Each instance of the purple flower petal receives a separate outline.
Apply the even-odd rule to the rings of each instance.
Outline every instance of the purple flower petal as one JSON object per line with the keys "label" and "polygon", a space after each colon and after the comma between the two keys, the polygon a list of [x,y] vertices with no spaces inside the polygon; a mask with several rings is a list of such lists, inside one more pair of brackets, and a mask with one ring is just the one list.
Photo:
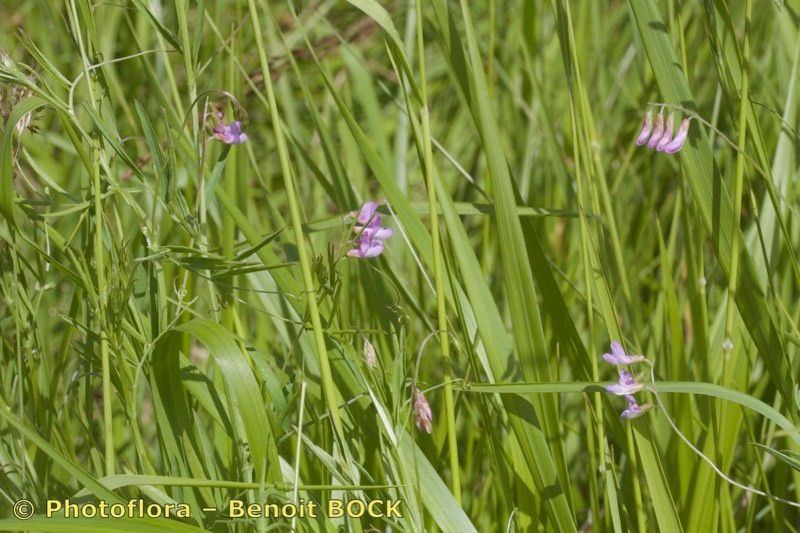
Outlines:
{"label": "purple flower petal", "polygon": [[641,390],[642,386],[640,384],[636,387],[627,386],[616,383],[606,387],[607,392],[614,395],[618,396],[622,396],[626,395],[633,394]]}
{"label": "purple flower petal", "polygon": [[619,375],[619,379],[617,383],[607,386],[606,389],[609,393],[620,396],[633,394],[639,391],[643,388],[642,384],[638,382],[632,374],[626,370],[620,368]]}
{"label": "purple flower petal", "polygon": [[381,226],[381,218],[380,214],[376,212],[378,207],[377,202],[367,202],[362,207],[357,217],[357,224],[352,227],[356,235],[356,247],[348,251],[347,255],[351,257],[364,258],[370,258],[378,256],[383,252],[384,246],[384,240],[389,238],[393,235],[393,231],[389,228],[385,228]]}
{"label": "purple flower petal", "polygon": [[215,138],[226,144],[232,145],[233,144],[243,144],[248,138],[247,134],[241,131],[241,125],[240,121],[235,121],[229,124],[220,123],[214,128],[213,133]]}
{"label": "purple flower petal", "polygon": [[364,203],[362,207],[357,218],[357,220],[360,224],[365,225],[369,223],[373,217],[378,207],[378,203],[373,201]]}
{"label": "purple flower petal", "polygon": [[664,132],[661,139],[656,146],[656,151],[663,151],[664,147],[668,145],[671,141],[674,127],[673,120],[673,116],[674,115],[670,114],[667,119],[665,125]]}
{"label": "purple flower petal", "polygon": [[677,133],[673,140],[663,148],[663,152],[670,154],[674,154],[680,150],[687,139],[690,122],[690,118],[684,118],[682,121]]}
{"label": "purple flower petal", "polygon": [[665,130],[664,118],[662,113],[658,113],[656,117],[654,130],[651,136],[647,145],[649,148],[654,149],[658,145]]}
{"label": "purple flower petal", "polygon": [[620,342],[616,340],[614,340],[610,343],[610,347],[613,354],[615,356],[618,358],[624,358],[626,355],[626,353]]}
{"label": "purple flower petal", "polygon": [[617,340],[611,342],[611,353],[605,353],[602,357],[607,362],[614,365],[629,365],[642,362],[646,359],[641,355],[628,355]]}
{"label": "purple flower petal", "polygon": [[376,240],[365,249],[362,254],[362,258],[370,258],[375,257],[379,255],[383,252],[384,245],[382,241],[378,241]]}
{"label": "purple flower petal", "polygon": [[653,120],[652,111],[648,110],[644,116],[642,128],[636,140],[636,144],[640,146],[644,144],[648,139],[652,132],[653,124]]}
{"label": "purple flower petal", "polygon": [[626,397],[628,408],[622,411],[620,415],[622,418],[629,419],[633,419],[638,417],[645,413],[652,407],[651,404],[646,404],[642,405],[638,404],[638,403],[633,395],[627,395]]}
{"label": "purple flower petal", "polygon": [[390,238],[393,234],[393,230],[390,228],[379,227],[377,228],[368,227],[363,230],[364,235],[369,235],[372,239],[376,239],[383,240]]}

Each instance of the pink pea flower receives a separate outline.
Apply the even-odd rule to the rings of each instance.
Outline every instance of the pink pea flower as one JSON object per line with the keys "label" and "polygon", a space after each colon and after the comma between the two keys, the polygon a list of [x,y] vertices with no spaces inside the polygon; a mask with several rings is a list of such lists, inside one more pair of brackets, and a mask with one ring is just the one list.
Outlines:
{"label": "pink pea flower", "polygon": [[643,387],[629,371],[620,368],[619,373],[619,378],[618,382],[606,387],[607,392],[619,396],[624,396],[631,395],[641,390]]}
{"label": "pink pea flower", "polygon": [[430,434],[432,430],[432,412],[429,404],[423,393],[415,386],[413,388],[413,397],[412,402],[413,414],[416,426],[420,430]]}
{"label": "pink pea flower", "polygon": [[653,129],[653,115],[652,111],[648,110],[644,117],[641,131],[635,143],[639,146],[645,144],[650,137]]}
{"label": "pink pea flower", "polygon": [[678,131],[672,141],[663,147],[662,151],[669,154],[673,154],[679,151],[682,147],[687,139],[690,122],[690,118],[684,118],[682,121]]}
{"label": "pink pea flower", "polygon": [[356,246],[347,252],[348,257],[363,258],[370,258],[378,256],[383,252],[384,246],[384,241],[393,235],[393,229],[381,226],[381,215],[377,213],[378,203],[370,201],[363,205],[357,217],[357,224],[352,228],[356,234],[355,242]]}
{"label": "pink pea flower", "polygon": [[228,124],[221,122],[213,129],[213,134],[215,138],[228,145],[241,144],[245,142],[248,138],[247,134],[241,131],[241,122],[237,120]]}
{"label": "pink pea flower", "polygon": [[622,418],[629,419],[633,419],[638,417],[642,415],[648,411],[652,406],[650,403],[641,405],[637,402],[635,397],[632,395],[626,395],[625,397],[627,402],[628,408],[622,411],[620,415]]}
{"label": "pink pea flower", "polygon": [[666,130],[665,129],[664,119],[663,115],[660,111],[656,117],[655,126],[652,134],[647,145],[649,148],[653,149],[657,146]]}
{"label": "pink pea flower", "polygon": [[658,151],[663,151],[665,146],[667,146],[672,141],[672,137],[674,126],[673,116],[671,113],[667,118],[665,125],[664,132],[660,140],[655,148]]}
{"label": "pink pea flower", "polygon": [[631,355],[627,354],[621,344],[616,340],[611,342],[610,346],[611,348],[611,353],[607,353],[603,354],[603,359],[607,362],[614,365],[629,365],[642,362],[646,359],[643,355]]}

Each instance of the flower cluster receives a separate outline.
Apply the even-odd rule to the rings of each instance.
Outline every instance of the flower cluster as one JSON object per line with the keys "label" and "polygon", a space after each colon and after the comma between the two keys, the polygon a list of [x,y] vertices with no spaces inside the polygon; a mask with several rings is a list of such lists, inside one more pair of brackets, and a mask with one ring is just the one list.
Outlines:
{"label": "flower cluster", "polygon": [[423,393],[415,386],[413,386],[413,391],[412,406],[414,419],[418,429],[430,434],[432,430],[432,411],[428,402]]}
{"label": "flower cluster", "polygon": [[669,154],[673,154],[679,151],[683,146],[688,136],[690,121],[689,117],[683,119],[677,132],[673,138],[674,122],[672,113],[665,120],[663,112],[659,112],[653,120],[653,111],[648,110],[644,117],[641,131],[635,143],[640,146],[647,143],[648,148]]}
{"label": "flower cluster", "polygon": [[[651,404],[646,404],[640,405],[637,401],[634,395],[643,389],[643,384],[637,381],[633,374],[624,368],[618,368],[619,376],[618,382],[606,387],[607,392],[619,396],[625,396],[628,407],[620,413],[623,418],[630,419],[637,418],[651,408]],[[621,344],[617,341],[611,341],[611,353],[606,353],[602,356],[605,361],[618,367],[628,365],[644,362],[647,360],[641,355],[637,355],[627,354]]]}
{"label": "flower cluster", "polygon": [[378,203],[370,201],[363,205],[357,217],[357,224],[352,228],[356,234],[355,243],[355,247],[347,252],[348,257],[363,258],[370,258],[378,256],[382,253],[384,246],[384,241],[393,235],[393,229],[381,226],[381,215],[377,213]]}

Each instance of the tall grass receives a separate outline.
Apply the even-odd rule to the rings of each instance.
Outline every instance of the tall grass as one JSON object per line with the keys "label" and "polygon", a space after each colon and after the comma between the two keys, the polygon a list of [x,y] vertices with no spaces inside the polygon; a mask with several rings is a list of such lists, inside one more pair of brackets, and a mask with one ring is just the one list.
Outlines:
{"label": "tall grass", "polygon": [[[0,531],[239,531],[283,529],[318,531],[775,531],[800,527],[800,438],[797,390],[800,302],[797,207],[800,2],[733,1],[393,1],[141,0],[102,2],[17,0],[0,6],[0,112],[3,118],[0,157]],[[232,518],[228,502],[325,504],[340,499],[402,499],[401,517]],[[189,519],[46,517],[47,500],[124,502],[140,498],[149,503],[190,505]],[[604,390],[618,375],[602,357],[614,340],[648,360],[632,367],[644,388],[634,398],[650,410],[631,420],[619,417],[627,402]],[[691,120],[686,145],[672,156],[634,143],[648,110]],[[359,209],[377,200],[382,222],[394,232],[377,258],[349,257]],[[228,145],[213,137],[218,112],[241,123],[247,142]],[[25,499],[36,511],[28,521],[15,517],[15,502]],[[432,411],[432,433],[425,432],[425,401]]]}

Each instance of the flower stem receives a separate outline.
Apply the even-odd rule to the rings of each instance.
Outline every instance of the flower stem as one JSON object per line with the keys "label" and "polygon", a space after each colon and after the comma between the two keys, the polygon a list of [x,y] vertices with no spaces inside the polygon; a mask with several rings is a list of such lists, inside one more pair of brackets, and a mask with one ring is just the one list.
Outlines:
{"label": "flower stem", "polygon": [[[730,274],[728,282],[728,295],[725,319],[725,340],[732,340],[735,304],[738,281],[739,259],[741,245],[740,226],[744,181],[747,120],[749,109],[749,57],[750,53],[749,30],[751,22],[752,0],[747,0],[746,7],[744,41],[740,104],[737,142],[738,146],[736,164],[732,237],[730,269]],[[727,369],[731,365],[725,365]]]}
{"label": "flower stem", "polygon": [[[105,259],[103,237],[103,202],[102,177],[100,172],[102,143],[98,133],[96,138],[92,139],[92,155],[91,159],[92,189],[94,200],[94,239],[93,248],[97,286],[98,303],[96,316],[100,349],[102,385],[104,446],[105,475],[113,475],[115,471],[115,456],[113,432],[113,418],[109,344],[106,328],[108,290],[105,269]],[[83,40],[77,8],[73,0],[70,4],[70,14],[83,66],[83,73],[87,80],[88,100],[93,110],[99,112],[96,89],[96,81],[90,74],[89,48],[92,42],[85,44]]]}
{"label": "flower stem", "polygon": [[266,97],[274,129],[281,171],[283,177],[302,274],[304,288],[320,369],[322,386],[336,434],[342,445],[346,445],[339,411],[336,388],[333,381],[312,273],[312,266],[304,235],[299,201],[293,178],[286,141],[280,118],[263,39],[257,7],[254,0],[249,0],[248,5],[260,63],[263,73]]}
{"label": "flower stem", "polygon": [[420,120],[422,129],[423,169],[426,181],[434,263],[434,273],[436,293],[439,337],[444,366],[444,392],[448,447],[451,475],[452,491],[457,502],[461,505],[461,484],[455,421],[453,388],[451,381],[451,366],[444,279],[445,267],[442,251],[437,206],[435,179],[432,150],[429,114],[427,103],[425,56],[421,7],[421,0],[416,0],[416,9],[417,21],[416,26],[420,76],[420,88],[422,100],[422,107],[420,111]]}

